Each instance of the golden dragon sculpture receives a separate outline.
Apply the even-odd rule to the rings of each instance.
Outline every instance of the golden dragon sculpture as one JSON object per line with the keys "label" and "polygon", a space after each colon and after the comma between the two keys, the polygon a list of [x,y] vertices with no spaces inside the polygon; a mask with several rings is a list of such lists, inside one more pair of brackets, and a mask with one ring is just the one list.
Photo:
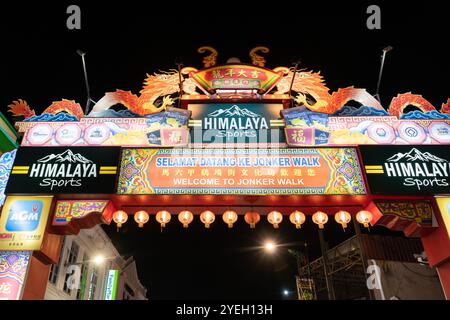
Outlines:
{"label": "golden dragon sculpture", "polygon": [[[298,94],[293,98],[298,105],[303,105],[310,110],[323,113],[332,114],[344,107],[347,102],[351,100],[358,102],[362,105],[372,107],[380,110],[384,110],[380,102],[374,97],[368,93],[365,89],[351,87],[342,88],[337,91],[330,94],[328,89],[320,72],[304,71],[301,70],[296,72],[294,80],[292,84],[292,90]],[[412,105],[424,112],[436,110],[434,106],[420,95],[409,93],[400,94],[393,98],[388,108],[388,113],[400,118],[404,110],[407,106]],[[277,68],[276,70],[283,70],[286,74],[277,84],[277,94],[283,94],[288,93],[294,74],[293,68],[289,69]],[[450,114],[450,97],[447,102],[442,105],[440,112]]]}
{"label": "golden dragon sculpture", "polygon": [[[143,88],[140,92],[139,96],[134,94],[130,91],[118,90],[106,93],[94,106],[91,112],[100,112],[107,109],[116,104],[122,104],[131,111],[142,116],[162,111],[167,107],[173,105],[174,101],[170,95],[180,91],[179,83],[180,77],[177,70],[173,70],[159,74],[148,75],[144,82]],[[197,85],[191,78],[183,79],[183,75],[193,69],[191,68],[186,68],[181,70],[182,78],[182,87],[183,91],[189,94],[196,94]],[[157,106],[156,101],[161,98],[161,103]]]}

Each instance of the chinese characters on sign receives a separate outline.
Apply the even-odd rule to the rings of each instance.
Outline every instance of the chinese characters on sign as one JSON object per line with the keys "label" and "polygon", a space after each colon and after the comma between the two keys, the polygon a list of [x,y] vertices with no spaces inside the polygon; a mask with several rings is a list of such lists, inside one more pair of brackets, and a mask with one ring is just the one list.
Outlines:
{"label": "chinese characters on sign", "polygon": [[319,149],[312,148],[308,149],[231,149],[227,150],[215,149],[176,150],[164,149],[125,149],[123,153],[118,191],[119,194],[272,194],[365,194],[365,189],[361,174],[355,149],[349,148],[327,148]]}
{"label": "chinese characters on sign", "polygon": [[5,202],[0,219],[0,250],[40,250],[43,239],[49,213],[53,196],[33,196],[29,197],[21,196],[8,196]]}

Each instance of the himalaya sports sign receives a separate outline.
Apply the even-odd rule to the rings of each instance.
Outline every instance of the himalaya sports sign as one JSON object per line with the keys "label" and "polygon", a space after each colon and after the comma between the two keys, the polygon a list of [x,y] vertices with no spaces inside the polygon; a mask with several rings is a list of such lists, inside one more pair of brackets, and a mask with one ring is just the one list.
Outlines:
{"label": "himalaya sports sign", "polygon": [[44,147],[40,148],[24,147],[18,150],[8,183],[6,189],[6,194],[28,194],[32,193],[51,194],[72,193],[81,194],[103,194],[114,193],[115,188],[117,168],[119,163],[120,151],[120,147],[102,147],[101,149],[85,147]]}
{"label": "himalaya sports sign", "polygon": [[225,103],[207,104],[189,104],[188,108],[192,113],[192,120],[188,121],[191,128],[191,143],[277,143],[284,142],[284,132],[279,129],[284,129],[284,122],[281,118],[280,113],[284,106],[279,103],[237,103],[235,104]]}
{"label": "himalaya sports sign", "polygon": [[370,188],[372,193],[379,194],[450,194],[450,149],[446,146],[360,146],[361,155]]}

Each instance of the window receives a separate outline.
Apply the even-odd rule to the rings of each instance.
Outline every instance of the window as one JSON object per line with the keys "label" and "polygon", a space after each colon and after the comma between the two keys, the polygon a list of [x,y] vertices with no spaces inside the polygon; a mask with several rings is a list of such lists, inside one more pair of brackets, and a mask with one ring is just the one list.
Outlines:
{"label": "window", "polygon": [[88,299],[90,300],[94,300],[95,296],[96,289],[97,285],[98,277],[98,270],[96,266],[95,265],[92,271],[90,284],[89,291],[89,295]]}
{"label": "window", "polygon": [[63,237],[63,239],[60,253],[59,257],[58,262],[57,264],[53,264],[51,265],[51,269],[49,277],[49,282],[53,284],[56,284],[57,281],[60,268],[60,266],[63,255],[65,243],[65,237]]}
{"label": "window", "polygon": [[88,258],[86,252],[83,256],[83,263],[81,269],[81,275],[80,273],[81,278],[80,285],[77,291],[77,300],[82,300],[84,299],[84,295],[87,277],[87,272],[89,268],[88,262],[87,262],[89,258]]}
{"label": "window", "polygon": [[[67,265],[75,264],[77,260],[79,249],[79,248],[78,244],[74,241],[72,241],[72,245],[70,249],[67,261]],[[68,288],[67,284],[68,280],[71,275],[72,274],[66,273],[63,290],[67,293],[70,294],[71,294],[71,290]]]}

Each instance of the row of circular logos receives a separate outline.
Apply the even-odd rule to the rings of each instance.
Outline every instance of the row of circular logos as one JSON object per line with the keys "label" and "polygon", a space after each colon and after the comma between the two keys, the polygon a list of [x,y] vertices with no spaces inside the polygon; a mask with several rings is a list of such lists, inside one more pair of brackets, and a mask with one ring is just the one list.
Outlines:
{"label": "row of circular logos", "polygon": [[32,145],[46,145],[53,137],[58,145],[72,145],[83,138],[85,144],[92,145],[100,145],[110,137],[111,131],[105,124],[94,124],[87,127],[83,130],[79,124],[75,123],[68,123],[61,126],[55,130],[50,124],[38,124],[28,130],[26,137],[27,142]]}
{"label": "row of circular logos", "polygon": [[402,121],[397,128],[397,134],[395,129],[388,124],[384,123],[374,123],[367,127],[367,135],[378,144],[390,144],[395,142],[395,140],[399,138],[410,144],[415,144],[430,143],[432,142],[426,141],[429,137],[434,139],[439,143],[450,143],[450,126],[444,122],[433,122],[427,127],[428,133],[422,126],[415,122],[404,122]]}
{"label": "row of circular logos", "polygon": [[[431,122],[427,129],[415,122],[406,121],[402,121],[396,129],[386,123],[377,122],[370,124],[367,128],[367,136],[379,144],[391,144],[400,139],[409,144],[433,143],[428,138],[434,139],[438,143],[446,144],[450,143],[450,125],[442,121]],[[76,123],[67,123],[57,128],[52,127],[49,123],[42,123],[36,125],[28,130],[26,137],[27,144],[39,146],[48,144],[53,137],[57,145],[73,145],[82,138],[82,144],[93,145],[101,145],[110,137],[112,133],[109,127],[104,124],[94,124],[84,128]]]}

